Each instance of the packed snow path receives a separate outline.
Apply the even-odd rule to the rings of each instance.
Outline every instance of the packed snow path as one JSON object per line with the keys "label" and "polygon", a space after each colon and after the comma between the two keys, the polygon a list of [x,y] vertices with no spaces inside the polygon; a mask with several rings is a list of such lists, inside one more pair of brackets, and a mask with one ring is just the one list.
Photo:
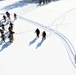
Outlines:
{"label": "packed snow path", "polygon": [[[73,61],[74,61],[74,57],[73,56],[74,55],[74,52],[71,53],[70,49],[71,50],[70,46],[68,46],[69,44],[67,43],[68,41],[66,42],[64,40],[67,40],[67,38],[63,34],[60,33],[59,34],[56,34],[56,30],[53,30],[53,29],[49,30],[49,32],[51,31],[51,33],[55,34],[56,35],[62,40],[66,48],[67,48],[67,51],[69,56],[72,57]],[[56,25],[56,22],[55,21],[58,21],[57,19],[53,22],[54,25]],[[49,27],[45,26],[45,28],[43,27],[44,29],[46,29],[46,27],[47,27],[47,31],[48,31],[48,29],[50,29]],[[64,16],[62,21],[65,20],[65,17]],[[60,64],[60,60],[59,60],[59,64]],[[75,67],[75,65],[74,62],[73,63]],[[22,68],[20,71],[23,70]],[[20,68],[20,65],[19,65],[19,68]],[[60,52],[62,54],[62,52]],[[71,54],[71,56],[69,54]],[[59,72],[59,74],[61,73]],[[59,36],[59,35],[61,35]],[[60,36],[62,36],[60,37]],[[65,37],[63,38],[63,37]],[[7,63],[5,62],[5,63]],[[55,63],[53,62],[53,63]],[[69,62],[69,63],[71,63]],[[68,64],[68,65],[70,65]],[[21,65],[21,66],[23,66]],[[37,69],[35,68],[35,69]],[[18,71],[16,70],[16,71]],[[22,73],[24,73],[22,72]],[[61,19],[60,19],[61,20]],[[39,23],[39,22],[38,22]],[[34,23],[35,24],[35,23]],[[55,23],[55,24],[54,23]],[[60,23],[61,24],[61,23]],[[59,24],[58,24],[59,25]],[[43,25],[44,26],[44,25]],[[51,30],[52,30],[52,31]],[[62,38],[61,37],[62,37]],[[65,38],[65,39],[64,38]],[[64,40],[63,40],[64,39]],[[41,47],[42,48],[42,47]],[[72,48],[73,48],[73,47]],[[61,50],[62,51],[62,50]],[[30,52],[29,52],[30,53]],[[59,52],[58,52],[59,53]],[[21,54],[20,54],[21,55]],[[19,58],[19,57],[18,58]],[[51,57],[50,57],[51,58]],[[62,59],[62,58],[61,58]],[[66,58],[67,59],[67,58]],[[67,63],[67,62],[66,62]],[[18,64],[18,63],[17,63]],[[23,64],[23,63],[22,64]],[[51,64],[51,63],[50,63]],[[58,66],[59,67],[59,66]],[[68,69],[69,70],[69,69]],[[14,71],[13,71],[14,72]],[[45,73],[45,72],[44,72]],[[69,73],[69,72],[68,72]],[[55,75],[55,74],[54,75]]]}
{"label": "packed snow path", "polygon": [[[58,36],[64,41],[65,41],[66,45],[68,46],[69,50],[67,50],[68,55],[71,61],[75,68],[76,68],[75,62],[76,62],[75,58],[76,60],[76,53],[74,48],[72,44],[64,35],[53,29],[51,29],[48,25],[47,27],[43,25],[36,22],[30,20],[22,17],[18,15],[19,18],[27,21],[30,23],[34,24],[32,25],[36,25],[36,26],[41,28],[45,30],[51,32],[49,33],[53,33]],[[71,11],[75,10],[76,8],[74,8],[70,10],[63,14],[52,22],[52,24],[57,22],[59,20],[66,14]],[[1,13],[0,15],[3,15],[5,13]]]}
{"label": "packed snow path", "polygon": [[64,35],[59,32],[55,30],[45,26],[41,24],[28,19],[24,18],[20,16],[18,16],[19,18],[33,24],[34,25],[45,30],[51,32],[49,33],[53,33],[58,36],[64,41],[67,46],[69,50],[65,49],[67,50],[67,53],[71,61],[71,62],[76,69],[76,65],[75,62],[76,62],[75,58],[76,52],[72,44]]}

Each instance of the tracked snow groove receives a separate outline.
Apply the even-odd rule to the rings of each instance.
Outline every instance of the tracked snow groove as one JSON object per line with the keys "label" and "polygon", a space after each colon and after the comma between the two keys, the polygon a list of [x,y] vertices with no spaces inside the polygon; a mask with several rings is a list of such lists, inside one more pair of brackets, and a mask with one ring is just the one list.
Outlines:
{"label": "tracked snow groove", "polygon": [[18,16],[19,18],[23,20],[33,24],[34,25],[43,29],[49,32],[53,33],[59,37],[64,41],[67,46],[69,50],[66,50],[70,59],[71,62],[76,69],[76,63],[75,65],[76,60],[74,58],[76,54],[76,52],[72,44],[64,35],[57,31],[47,26],[45,26],[41,24],[28,19],[24,18],[20,16]]}

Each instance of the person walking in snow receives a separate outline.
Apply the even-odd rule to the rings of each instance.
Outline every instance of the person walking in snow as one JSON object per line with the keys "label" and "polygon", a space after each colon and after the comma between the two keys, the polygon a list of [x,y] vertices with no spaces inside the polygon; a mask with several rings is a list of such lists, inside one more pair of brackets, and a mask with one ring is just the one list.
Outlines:
{"label": "person walking in snow", "polygon": [[9,32],[13,30],[13,23],[10,22],[10,24],[9,29],[8,27]]}
{"label": "person walking in snow", "polygon": [[37,37],[38,38],[39,38],[40,30],[37,28],[35,32]]}
{"label": "person walking in snow", "polygon": [[42,36],[42,40],[45,40],[46,38],[46,33],[47,32],[43,31]]}
{"label": "person walking in snow", "polygon": [[15,32],[11,31],[9,33],[8,39],[9,37],[9,42],[12,43],[13,43],[14,38],[13,35]]}
{"label": "person walking in snow", "polygon": [[4,34],[4,31],[1,29],[0,28],[0,33],[3,34]]}
{"label": "person walking in snow", "polygon": [[5,36],[2,32],[1,37],[3,42],[4,41],[5,43]]}
{"label": "person walking in snow", "polygon": [[39,0],[39,5],[41,5],[42,1],[43,0]]}
{"label": "person walking in snow", "polygon": [[4,30],[0,29],[1,36],[0,37],[3,39],[1,40],[5,42],[5,39]]}
{"label": "person walking in snow", "polygon": [[7,10],[6,12],[6,16],[10,19],[10,14]]}
{"label": "person walking in snow", "polygon": [[14,20],[18,19],[17,18],[17,14],[15,12],[14,14]]}
{"label": "person walking in snow", "polygon": [[5,29],[4,25],[5,26],[6,25],[2,24],[1,26],[4,31]]}
{"label": "person walking in snow", "polygon": [[13,24],[14,23],[10,22],[10,26],[12,27],[13,30]]}
{"label": "person walking in snow", "polygon": [[8,31],[9,29],[9,32],[13,30],[13,26],[9,26]]}
{"label": "person walking in snow", "polygon": [[3,17],[4,21],[6,21],[6,16],[4,14]]}

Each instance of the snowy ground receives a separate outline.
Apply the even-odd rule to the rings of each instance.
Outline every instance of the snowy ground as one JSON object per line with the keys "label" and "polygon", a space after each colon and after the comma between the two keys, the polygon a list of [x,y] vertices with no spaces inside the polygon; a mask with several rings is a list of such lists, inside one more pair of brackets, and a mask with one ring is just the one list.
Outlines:
{"label": "snowy ground", "polygon": [[[2,43],[0,46],[0,74],[3,75],[76,75],[76,66],[74,58],[76,49],[76,34],[75,36],[76,28],[75,30],[76,26],[76,2],[75,0],[65,1],[66,0],[62,1],[54,2],[51,3],[40,7],[41,6],[37,6],[37,4],[31,4],[23,5],[20,3],[22,6],[17,7],[16,4],[17,2],[18,4],[19,0],[11,0],[10,2],[6,1],[1,1],[0,4],[1,4],[0,9],[0,21],[2,18],[2,14],[3,16],[4,12],[8,10],[11,14],[12,19],[13,21],[13,16],[12,16],[14,12],[17,13],[18,17],[18,19],[12,23],[14,23],[14,32],[15,30],[14,38],[14,42],[11,44],[8,43],[8,38],[6,38],[6,43]],[[39,28],[41,32],[39,39],[35,40],[36,34],[34,33],[36,29],[36,28]],[[41,37],[43,31],[46,31],[47,35],[47,37],[45,41],[43,42],[41,41],[42,37],[42,35]],[[4,27],[6,28],[6,29],[5,33],[8,29],[8,25]],[[12,8],[8,6],[12,6],[14,8]]]}

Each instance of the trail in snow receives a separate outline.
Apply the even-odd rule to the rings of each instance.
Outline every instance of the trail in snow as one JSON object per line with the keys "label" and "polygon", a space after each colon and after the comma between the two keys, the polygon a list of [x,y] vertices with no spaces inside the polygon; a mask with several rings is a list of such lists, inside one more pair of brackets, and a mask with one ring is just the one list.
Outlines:
{"label": "trail in snow", "polygon": [[19,13],[23,15],[28,13],[36,9],[37,7],[38,9],[37,4],[34,5],[30,5],[27,7],[23,8],[23,11],[22,9],[18,9],[20,10],[15,13],[18,13],[19,16]]}
{"label": "trail in snow", "polygon": [[[71,53],[73,55],[73,60],[72,60],[72,58],[70,57],[70,53],[69,52],[67,52],[68,53],[68,55],[74,67],[76,68],[76,65],[75,65],[75,60],[74,60],[74,57],[76,54],[75,50],[71,42],[62,34],[61,33],[55,30],[38,23],[31,20],[28,20],[29,19],[23,18],[23,17],[19,16],[20,19],[22,19],[22,20],[26,20],[27,22],[32,23],[33,25],[37,26],[47,31],[52,32],[57,35],[64,40],[63,41],[66,43],[67,46],[67,45]],[[74,60],[74,61],[73,60]]]}
{"label": "trail in snow", "polygon": [[[76,60],[74,60],[74,58],[76,54],[75,50],[71,42],[62,34],[56,31],[55,33],[60,36],[63,41],[65,41],[65,42],[67,45],[72,55],[72,57],[70,54],[68,50],[66,49],[68,55],[74,67],[76,68],[75,62],[76,62]],[[73,53],[73,51],[74,51],[74,52]],[[73,58],[73,59],[72,60],[72,58]]]}
{"label": "trail in snow", "polygon": [[58,26],[57,27],[60,25],[62,25],[62,22],[58,24],[53,24],[55,23],[61,19],[62,17],[64,22],[65,18],[65,14],[66,15],[71,12],[75,10],[76,10],[76,7],[73,8],[63,13],[53,21],[48,25],[54,26]]}
{"label": "trail in snow", "polygon": [[[73,56],[73,59],[76,54],[75,50],[71,42],[62,34],[57,31],[52,29],[47,26],[47,27],[43,25],[33,21],[27,19],[20,16],[18,17],[29,22],[47,31],[54,33],[64,40],[68,47],[70,51]],[[64,21],[65,19],[65,17],[64,16],[70,12],[74,10],[76,10],[76,6],[75,8],[73,8],[67,11],[62,14],[50,24],[52,25],[62,18],[62,16]],[[76,66],[72,60],[68,51],[67,51],[71,61],[72,61],[72,63],[76,69]],[[36,9],[34,8],[30,10],[25,11],[27,12],[29,12],[34,9]],[[62,23],[61,21],[60,25]],[[24,13],[25,13],[26,12],[24,12]],[[2,16],[2,13],[1,14]],[[22,14],[23,14],[23,13],[22,12]],[[57,25],[57,27],[58,27],[58,26]],[[39,45],[40,45],[40,44],[39,43]]]}
{"label": "trail in snow", "polygon": [[[63,22],[65,19],[65,15],[75,10],[76,10],[76,7],[73,8],[63,13],[50,24],[52,25],[62,18],[63,16]],[[76,52],[72,44],[63,34],[59,33],[60,34],[66,39],[68,43],[70,43],[74,51],[74,52],[71,51],[73,55],[76,54]],[[57,26],[60,25],[62,22],[61,23],[55,26],[59,27]],[[55,31],[56,31],[56,30],[55,29]]]}

